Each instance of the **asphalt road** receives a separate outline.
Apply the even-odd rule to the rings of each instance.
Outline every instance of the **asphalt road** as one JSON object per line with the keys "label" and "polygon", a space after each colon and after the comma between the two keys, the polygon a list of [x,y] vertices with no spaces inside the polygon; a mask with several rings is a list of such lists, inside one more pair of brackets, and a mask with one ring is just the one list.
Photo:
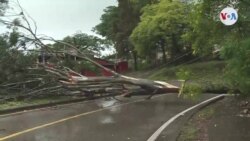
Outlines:
{"label": "asphalt road", "polygon": [[178,99],[176,94],[166,94],[164,95],[158,95],[149,100],[145,100],[145,96],[140,96],[129,98],[119,98],[123,101],[118,101],[114,99],[104,99],[60,106],[41,110],[37,110],[11,115],[0,116],[0,141],[4,140],[11,141],[146,141],[162,124],[175,115],[184,110],[192,106],[196,103],[203,101],[214,96],[215,95],[204,95],[199,102],[192,102],[187,100]]}

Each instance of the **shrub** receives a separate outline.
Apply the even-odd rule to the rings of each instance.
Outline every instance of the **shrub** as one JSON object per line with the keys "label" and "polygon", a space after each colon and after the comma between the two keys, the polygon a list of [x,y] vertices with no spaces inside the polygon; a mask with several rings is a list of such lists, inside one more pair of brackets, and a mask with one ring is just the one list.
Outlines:
{"label": "shrub", "polygon": [[203,91],[202,92],[202,87],[200,85],[194,84],[190,84],[186,85],[183,91],[183,98],[186,99],[197,100],[201,95]]}
{"label": "shrub", "polygon": [[250,96],[250,38],[237,42],[232,42],[226,45],[222,51],[222,56],[229,61],[226,62],[228,63],[226,67],[226,78],[229,82],[232,89],[239,90],[241,94],[242,95],[246,96]]}

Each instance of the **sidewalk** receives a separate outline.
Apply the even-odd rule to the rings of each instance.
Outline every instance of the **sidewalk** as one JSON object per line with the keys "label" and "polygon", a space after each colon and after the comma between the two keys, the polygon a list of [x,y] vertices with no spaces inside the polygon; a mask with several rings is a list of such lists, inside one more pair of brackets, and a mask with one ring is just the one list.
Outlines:
{"label": "sidewalk", "polygon": [[[250,118],[245,116],[247,116],[247,114],[242,114],[241,116],[242,109],[243,111],[243,106],[236,101],[237,100],[227,98],[218,103],[218,105],[215,113],[211,120],[209,125],[208,128],[208,133],[209,141],[250,141]],[[250,107],[250,104],[246,104],[248,105],[244,105],[244,107]]]}
{"label": "sidewalk", "polygon": [[237,100],[233,97],[227,97],[210,105],[209,105],[203,109],[189,113],[175,121],[174,123],[170,124],[170,126],[162,132],[157,141],[250,141],[250,99],[248,99],[248,102],[244,101]]}

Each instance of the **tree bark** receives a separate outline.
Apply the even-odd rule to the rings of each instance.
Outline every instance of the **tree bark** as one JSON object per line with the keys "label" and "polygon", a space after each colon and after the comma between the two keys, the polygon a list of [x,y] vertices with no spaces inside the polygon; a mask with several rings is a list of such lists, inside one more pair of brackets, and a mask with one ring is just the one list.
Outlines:
{"label": "tree bark", "polygon": [[174,58],[179,52],[180,54],[180,51],[177,39],[176,40],[176,35],[174,34],[172,34],[172,43],[171,54],[171,58]]}
{"label": "tree bark", "polygon": [[134,65],[134,70],[137,71],[138,69],[138,56],[136,51],[133,51],[133,55]]}
{"label": "tree bark", "polygon": [[163,55],[163,62],[164,64],[167,63],[167,58],[166,53],[165,44],[166,44],[164,40],[163,39],[160,41],[160,45]]}

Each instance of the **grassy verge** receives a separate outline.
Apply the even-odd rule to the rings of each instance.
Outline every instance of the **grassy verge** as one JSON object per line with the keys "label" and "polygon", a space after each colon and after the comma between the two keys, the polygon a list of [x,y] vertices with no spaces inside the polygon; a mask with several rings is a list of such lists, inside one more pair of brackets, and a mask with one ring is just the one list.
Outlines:
{"label": "grassy verge", "polygon": [[185,125],[181,130],[179,137],[178,136],[177,141],[186,141],[203,140],[208,140],[208,131],[207,127],[209,123],[215,112],[215,106],[211,106],[207,108],[206,108],[203,110],[194,115],[191,120],[187,123]]}
{"label": "grassy verge", "polygon": [[37,105],[41,104],[45,104],[57,102],[68,100],[74,99],[73,98],[65,96],[51,96],[49,97],[44,97],[29,99],[17,101],[16,99],[16,101],[12,101],[8,102],[0,103],[0,110],[12,109],[15,108],[27,106]]}
{"label": "grassy verge", "polygon": [[191,73],[190,79],[187,84],[191,84],[198,85],[202,88],[203,91],[209,92],[220,93],[226,91],[227,91],[227,84],[225,79],[224,78],[223,73],[224,75],[225,62],[221,61],[212,61],[210,62],[204,62],[186,65],[178,66],[169,68],[167,67],[162,68],[158,70],[151,72],[151,73],[148,77],[148,79],[155,80],[160,80],[164,81],[177,80],[176,72],[183,68],[190,71]]}

